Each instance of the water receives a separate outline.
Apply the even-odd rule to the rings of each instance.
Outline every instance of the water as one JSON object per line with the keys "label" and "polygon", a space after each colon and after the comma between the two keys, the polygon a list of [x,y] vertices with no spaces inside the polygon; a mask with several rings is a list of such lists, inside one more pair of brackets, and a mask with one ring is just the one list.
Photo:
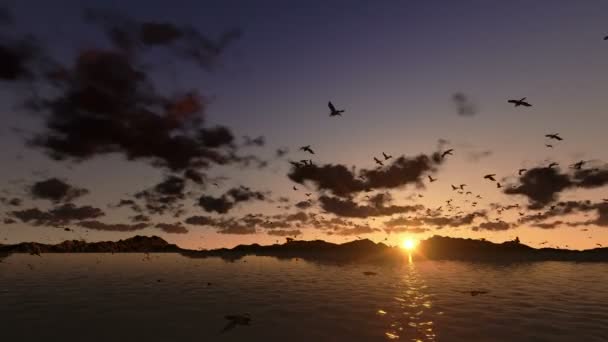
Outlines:
{"label": "water", "polygon": [[[372,265],[326,265],[297,260],[279,260],[267,257],[249,257],[232,263],[215,258],[193,259],[173,254],[152,254],[149,259],[141,254],[92,254],[50,255],[39,256],[13,255],[0,262],[0,333],[4,341],[222,341],[481,341],[608,341],[608,263],[541,262],[525,264],[502,264],[425,261],[388,266]],[[250,313],[252,324],[220,333],[226,322],[224,315]],[[487,294],[475,296],[465,293],[473,290],[487,290]],[[365,276],[362,272],[374,272],[378,275]]]}

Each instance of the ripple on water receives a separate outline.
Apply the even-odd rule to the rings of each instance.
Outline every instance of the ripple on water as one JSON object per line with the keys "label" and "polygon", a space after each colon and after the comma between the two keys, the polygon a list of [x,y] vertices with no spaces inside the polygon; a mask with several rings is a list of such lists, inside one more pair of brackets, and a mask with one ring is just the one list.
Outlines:
{"label": "ripple on water", "polygon": [[[161,341],[178,340],[239,341],[243,340],[338,341],[372,341],[376,340],[433,341],[608,341],[608,278],[607,265],[548,262],[521,264],[496,264],[427,261],[393,266],[323,265],[299,261],[257,257],[231,263],[216,259],[191,259],[171,254],[153,255],[148,259],[139,254],[119,255],[12,255],[0,264],[0,318],[3,323],[2,336],[21,341],[49,340],[76,341],[136,340]],[[223,315],[249,313],[253,319],[250,326],[238,327],[224,334],[219,333],[226,322]],[[470,291],[480,289],[489,292],[471,297]],[[372,277],[363,272],[374,272]]]}

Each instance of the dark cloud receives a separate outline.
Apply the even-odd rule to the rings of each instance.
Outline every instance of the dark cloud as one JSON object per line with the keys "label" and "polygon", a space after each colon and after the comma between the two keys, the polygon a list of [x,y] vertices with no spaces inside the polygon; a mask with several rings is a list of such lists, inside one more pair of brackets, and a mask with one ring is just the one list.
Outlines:
{"label": "dark cloud", "polygon": [[[384,199],[373,202],[369,205],[360,205],[356,203],[351,199],[344,199],[336,197],[322,196],[319,199],[321,206],[321,208],[328,212],[339,216],[348,217],[366,218],[376,216],[389,216],[395,214],[411,212],[423,209],[425,208],[421,205],[408,206],[387,205]],[[376,196],[385,196],[383,193]]]}
{"label": "dark cloud", "polygon": [[185,179],[171,175],[168,176],[162,181],[151,188],[137,193],[135,194],[135,198],[143,200],[147,211],[154,214],[162,214],[168,211],[169,212],[176,214],[180,212],[183,205],[181,202],[185,197],[185,192],[186,183]]}
{"label": "dark cloud", "polygon": [[559,168],[540,167],[531,169],[519,177],[519,184],[505,188],[504,193],[511,195],[516,194],[526,196],[530,202],[529,209],[539,209],[557,201],[561,192],[568,189],[580,188],[587,189],[596,188],[608,185],[608,166],[604,166],[599,168],[577,170],[572,173],[562,173]]}
{"label": "dark cloud", "polygon": [[475,231],[487,230],[492,231],[503,231],[512,228],[512,224],[506,222],[501,220],[497,220],[499,221],[491,221],[483,222],[477,226],[472,228]]}
{"label": "dark cloud", "polygon": [[84,221],[77,223],[78,226],[89,229],[102,231],[125,232],[130,232],[144,229],[149,227],[149,224],[145,223],[129,224],[109,224],[94,220],[87,220],[89,221]]}
{"label": "dark cloud", "polygon": [[342,227],[329,232],[326,234],[333,235],[348,236],[357,235],[361,235],[374,233],[380,231],[380,229],[362,225],[354,225],[356,226],[348,227]]}
{"label": "dark cloud", "polygon": [[140,214],[139,214],[132,217],[131,218],[132,221],[135,222],[148,222],[150,221],[150,217],[146,215]]}
{"label": "dark cloud", "polygon": [[19,198],[14,198],[16,197],[10,198],[1,197],[0,199],[0,203],[1,203],[8,206],[19,206],[21,205],[23,201]]}
{"label": "dark cloud", "polygon": [[309,200],[305,200],[307,201],[301,201],[296,203],[295,206],[297,208],[303,210],[310,208],[313,205],[311,201]]}
{"label": "dark cloud", "polygon": [[32,185],[30,189],[30,193],[33,198],[49,200],[55,202],[69,202],[76,198],[83,196],[89,193],[87,189],[75,187],[66,183],[65,181],[55,178],[51,178],[46,180],[37,182]]}
{"label": "dark cloud", "polygon": [[530,203],[529,207],[532,209],[539,209],[550,203],[556,201],[560,192],[574,185],[569,176],[560,172],[558,168],[539,167],[531,169],[524,173],[519,179],[519,185],[508,187],[504,190],[504,194],[514,195],[512,194],[524,195],[529,199]]}
{"label": "dark cloud", "polygon": [[430,230],[429,228],[421,227],[394,227],[390,228],[386,228],[383,230],[387,233],[400,233],[419,234],[429,232]]}
{"label": "dark cloud", "polygon": [[228,234],[241,235],[256,234],[257,230],[253,227],[237,224],[231,224],[227,223],[217,232],[220,234]]}
{"label": "dark cloud", "polygon": [[297,229],[293,230],[276,229],[274,230],[270,230],[265,233],[272,236],[274,236],[285,237],[302,235],[301,231]]}
{"label": "dark cloud", "polygon": [[188,233],[188,230],[180,223],[159,223],[154,226],[158,228],[167,233],[179,234],[183,234]]}
{"label": "dark cloud", "polygon": [[209,217],[203,216],[190,216],[192,217],[188,217],[185,221],[185,223],[192,225],[205,226],[210,226],[215,224],[215,220]]}
{"label": "dark cloud", "polygon": [[431,156],[421,155],[411,158],[401,156],[385,167],[372,170],[362,169],[357,176],[354,171],[343,165],[328,164],[320,166],[313,165],[293,166],[288,175],[292,181],[302,184],[306,182],[312,182],[319,191],[329,191],[340,197],[348,197],[354,194],[365,190],[398,188],[412,183],[422,188],[425,175],[436,171],[436,167],[442,162],[439,153],[435,153]]}
{"label": "dark cloud", "polygon": [[90,206],[82,206],[78,207],[71,203],[67,203],[51,209],[46,212],[36,208],[10,212],[10,215],[17,218],[25,223],[30,223],[34,225],[59,226],[68,224],[77,221],[93,219],[105,215],[101,209]]}
{"label": "dark cloud", "polygon": [[247,146],[256,146],[260,147],[264,146],[266,142],[264,136],[259,136],[255,138],[252,138],[248,136],[244,136],[244,145]]}
{"label": "dark cloud", "polygon": [[458,115],[463,116],[473,116],[478,113],[477,107],[475,103],[473,103],[467,95],[461,92],[458,92],[453,94],[451,99],[456,108]]}
{"label": "dark cloud", "polygon": [[234,206],[241,202],[246,202],[254,200],[266,200],[267,196],[263,193],[258,191],[253,191],[247,187],[243,186],[229,189],[226,193],[219,197],[215,197],[207,195],[204,195],[199,198],[198,203],[206,212],[216,212],[222,214],[224,214],[231,210]]}
{"label": "dark cloud", "polygon": [[13,224],[17,222],[14,219],[10,218],[4,218],[3,221],[3,223],[8,225],[9,224]]}

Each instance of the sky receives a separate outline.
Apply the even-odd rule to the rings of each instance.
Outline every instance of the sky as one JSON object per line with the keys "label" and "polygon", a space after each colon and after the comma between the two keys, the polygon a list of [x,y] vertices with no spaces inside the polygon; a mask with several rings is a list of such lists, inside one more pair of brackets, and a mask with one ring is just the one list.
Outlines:
{"label": "sky", "polygon": [[[49,2],[10,1],[0,17],[0,98],[4,125],[0,129],[0,243],[31,241],[54,243],[69,239],[115,240],[137,235],[158,235],[185,248],[231,247],[243,243],[273,243],[291,237],[341,242],[362,237],[397,245],[405,238],[424,239],[434,234],[501,241],[517,238],[528,245],[585,249],[608,243],[608,153],[605,148],[608,49],[605,1],[375,1],[65,1]],[[329,117],[328,100],[345,113]],[[532,106],[515,106],[506,100],[525,98]],[[313,154],[298,149],[310,144]],[[496,182],[483,177],[494,173]],[[557,133],[562,140],[545,137]]]}

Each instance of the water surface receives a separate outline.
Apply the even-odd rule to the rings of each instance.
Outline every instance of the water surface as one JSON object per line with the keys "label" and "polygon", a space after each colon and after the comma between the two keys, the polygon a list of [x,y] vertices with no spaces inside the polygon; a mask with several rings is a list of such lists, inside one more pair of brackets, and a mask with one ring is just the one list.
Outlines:
{"label": "water surface", "polygon": [[[249,257],[229,263],[218,258],[192,259],[175,254],[45,254],[41,257],[19,254],[8,257],[0,263],[0,307],[1,334],[9,341],[61,340],[66,341],[339,341],[608,341],[608,263],[543,262],[507,264],[425,261],[395,265],[326,265],[297,260],[279,260],[268,257]],[[239,326],[222,334],[226,315],[248,313],[252,318],[251,326]],[[483,290],[487,293],[471,297],[470,290]],[[363,275],[372,271],[377,275]]]}

